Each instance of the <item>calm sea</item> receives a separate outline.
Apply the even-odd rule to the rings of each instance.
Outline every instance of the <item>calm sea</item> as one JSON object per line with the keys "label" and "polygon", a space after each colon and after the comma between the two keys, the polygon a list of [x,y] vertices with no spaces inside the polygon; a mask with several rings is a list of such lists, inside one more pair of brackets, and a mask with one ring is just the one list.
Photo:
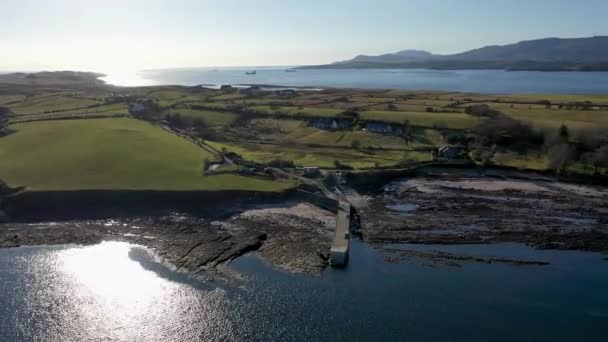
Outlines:
{"label": "calm sea", "polygon": [[411,259],[395,263],[386,262],[382,253],[369,245],[355,241],[349,266],[344,270],[327,269],[322,276],[293,275],[273,269],[254,255],[247,255],[236,260],[231,266],[245,279],[237,287],[195,280],[171,271],[157,261],[143,248],[123,243],[108,242],[88,247],[26,247],[0,250],[0,341],[605,341],[608,316],[608,263],[597,253],[537,251],[521,245],[507,244],[476,246],[418,246],[398,245],[390,247],[424,250],[440,250],[452,253],[549,261],[550,266],[516,266],[505,264],[463,263],[461,267],[437,264],[425,259]]}
{"label": "calm sea", "polygon": [[[255,84],[289,86],[388,89],[432,90],[503,94],[522,93],[608,94],[608,72],[511,72],[500,70],[476,70],[448,71],[413,69],[363,69],[333,70],[297,70],[297,72],[286,72],[287,67],[252,67],[244,68],[198,68],[150,70],[135,72],[119,72],[111,73],[104,79],[109,83],[126,86],[145,85],[164,85],[168,84],[192,86],[202,84],[214,85],[231,84]],[[253,70],[257,71],[255,75],[247,75]]]}

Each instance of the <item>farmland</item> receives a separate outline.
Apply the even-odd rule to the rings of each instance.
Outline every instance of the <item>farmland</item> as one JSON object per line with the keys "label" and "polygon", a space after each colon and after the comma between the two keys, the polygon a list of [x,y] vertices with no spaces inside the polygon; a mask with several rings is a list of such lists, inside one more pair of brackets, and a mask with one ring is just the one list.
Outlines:
{"label": "farmland", "polygon": [[64,120],[43,121],[14,125],[16,132],[0,140],[0,176],[13,186],[25,186],[34,190],[128,189],[163,190],[213,190],[238,189],[272,191],[292,186],[289,182],[275,182],[233,175],[202,176],[202,161],[213,156],[189,142],[168,133],[148,123],[128,118],[110,119]]}
{"label": "farmland", "polygon": [[[8,115],[9,129],[14,132],[0,139],[0,159],[4,162],[0,164],[0,177],[11,184],[37,189],[239,189],[276,190],[296,186],[295,180],[274,180],[243,174],[243,168],[281,161],[290,162],[294,167],[315,166],[328,169],[344,167],[356,169],[390,168],[416,162],[431,161],[438,146],[457,145],[469,148],[474,161],[524,169],[546,170],[553,165],[542,143],[542,136],[551,137],[566,126],[570,145],[580,147],[582,137],[608,131],[608,95],[486,95],[444,92],[340,89],[283,91],[255,87],[242,89],[169,86],[120,88],[83,81],[75,84],[15,84],[0,87],[0,105]],[[508,134],[498,141],[479,144],[479,128],[506,122],[528,131],[533,140],[507,142],[514,137]],[[602,171],[605,167],[592,161],[591,149],[588,155],[563,163],[563,168],[586,173]],[[227,164],[217,166],[218,174],[210,175],[203,171],[205,161],[221,162],[223,154],[238,156],[239,165]],[[472,113],[471,107],[484,106],[504,119]],[[135,115],[128,110],[131,103],[145,103],[147,107],[145,114]]]}

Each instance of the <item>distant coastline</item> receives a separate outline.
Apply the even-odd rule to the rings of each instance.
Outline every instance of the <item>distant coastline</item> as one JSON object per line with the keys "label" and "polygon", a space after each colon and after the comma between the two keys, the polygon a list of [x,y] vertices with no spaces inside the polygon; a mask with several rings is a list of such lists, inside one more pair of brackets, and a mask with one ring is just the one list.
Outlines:
{"label": "distant coastline", "polygon": [[491,70],[524,71],[559,72],[589,72],[608,71],[608,62],[592,63],[558,62],[546,62],[524,61],[505,62],[499,61],[413,61],[415,62],[395,63],[363,62],[349,62],[320,65],[298,67],[298,69],[416,69],[439,70]]}
{"label": "distant coastline", "polygon": [[254,85],[264,88],[270,86],[283,88],[312,89],[346,88],[369,89],[389,89],[447,91],[502,94],[529,93],[546,94],[550,93],[571,94],[605,94],[608,88],[608,77],[605,71],[595,72],[548,72],[526,71],[508,72],[504,70],[434,70],[418,68],[402,68],[393,65],[380,68],[371,67],[349,68],[345,66],[321,68],[307,66],[294,73],[286,73],[283,67],[274,67],[258,68],[256,76],[244,74],[252,67],[219,68],[216,72],[206,68],[172,69],[135,71],[126,74],[110,74],[102,79],[108,84],[119,86],[147,86],[170,85],[218,87],[223,85],[244,86]]}
{"label": "distant coastline", "polygon": [[487,70],[567,72],[572,71],[586,72],[599,71],[608,71],[608,36],[597,36],[584,38],[548,38],[531,40],[500,46],[493,45],[449,55],[434,54],[423,50],[406,50],[378,55],[360,55],[349,60],[336,62],[329,64],[303,67],[321,69],[358,69],[373,68],[377,69],[388,68],[417,69],[444,70]]}

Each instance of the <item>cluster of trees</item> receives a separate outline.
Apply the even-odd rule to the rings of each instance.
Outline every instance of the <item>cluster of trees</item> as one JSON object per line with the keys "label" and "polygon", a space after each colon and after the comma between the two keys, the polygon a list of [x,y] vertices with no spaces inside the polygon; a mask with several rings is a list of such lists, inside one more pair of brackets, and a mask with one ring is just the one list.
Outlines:
{"label": "cluster of trees", "polygon": [[479,105],[474,105],[466,107],[465,109],[465,113],[473,116],[482,117],[494,118],[497,117],[504,116],[504,114],[498,110],[494,109],[489,106],[485,104],[477,104]]}
{"label": "cluster of trees", "polygon": [[574,162],[579,162],[586,169],[593,168],[594,173],[600,174],[601,169],[608,169],[608,130],[590,129],[579,131],[578,135],[573,138],[567,126],[563,125],[553,134],[548,134],[545,139],[544,148],[546,154],[549,160],[549,167],[558,173],[563,171]]}
{"label": "cluster of trees", "polygon": [[487,118],[477,125],[468,133],[444,129],[442,132],[445,140],[452,144],[466,146],[470,149],[472,159],[486,165],[492,163],[496,152],[501,149],[511,149],[515,148],[519,150],[538,149],[544,143],[544,137],[543,133],[534,129],[528,124],[515,119],[506,115],[500,111],[483,104],[469,106],[465,110],[466,113],[473,116]]}
{"label": "cluster of trees", "polygon": [[592,102],[588,101],[583,101],[585,102],[574,102],[563,104],[558,105],[558,108],[561,109],[563,108],[569,110],[573,109],[582,110],[593,110],[595,106]]}
{"label": "cluster of trees", "polygon": [[595,173],[599,173],[601,169],[608,170],[608,130],[604,129],[593,129],[587,130],[580,131],[576,139],[576,152],[578,159],[585,168],[593,167]]}
{"label": "cluster of trees", "polygon": [[489,118],[473,128],[469,135],[462,132],[451,132],[443,135],[451,143],[458,143],[464,146],[469,146],[473,159],[484,164],[492,163],[496,151],[504,149],[525,151],[529,150],[542,151],[547,158],[549,168],[557,173],[562,173],[569,166],[576,162],[581,163],[586,169],[593,168],[594,173],[599,174],[602,169],[606,170],[608,166],[608,130],[584,130],[574,137],[567,126],[563,125],[553,132],[543,132],[533,129],[530,125],[507,116],[500,112],[483,105],[466,108],[469,114]]}
{"label": "cluster of trees", "polygon": [[576,153],[576,149],[570,142],[570,136],[569,129],[563,124],[555,134],[547,134],[544,143],[544,149],[549,161],[549,168],[560,174],[573,160]]}
{"label": "cluster of trees", "polygon": [[191,117],[187,116],[183,116],[178,113],[174,114],[165,114],[164,119],[170,126],[181,129],[192,128],[195,130],[199,130],[207,128],[206,122],[201,118]]}
{"label": "cluster of trees", "polygon": [[537,145],[542,144],[544,138],[542,133],[533,129],[530,125],[502,114],[493,117],[480,123],[474,127],[473,132],[475,136],[475,143],[487,146],[495,145],[500,146],[527,145]]}
{"label": "cluster of trees", "polygon": [[144,107],[142,111],[130,111],[133,116],[140,119],[150,121],[156,121],[160,120],[160,117],[163,109],[156,100],[146,99],[138,101],[138,104]]}

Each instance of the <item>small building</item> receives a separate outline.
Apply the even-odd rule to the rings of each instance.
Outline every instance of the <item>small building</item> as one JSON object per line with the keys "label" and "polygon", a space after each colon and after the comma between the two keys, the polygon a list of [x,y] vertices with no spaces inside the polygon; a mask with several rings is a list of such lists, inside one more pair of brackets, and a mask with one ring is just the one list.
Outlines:
{"label": "small building", "polygon": [[318,129],[325,130],[343,130],[351,128],[351,121],[347,119],[320,118],[310,120],[309,125]]}
{"label": "small building", "polygon": [[453,160],[463,160],[467,159],[466,156],[466,150],[464,147],[456,146],[442,146],[437,151],[437,160],[444,160],[448,161]]}
{"label": "small building", "polygon": [[368,122],[365,127],[367,131],[375,133],[387,134],[391,134],[395,133],[392,125],[388,123],[380,122]]}

